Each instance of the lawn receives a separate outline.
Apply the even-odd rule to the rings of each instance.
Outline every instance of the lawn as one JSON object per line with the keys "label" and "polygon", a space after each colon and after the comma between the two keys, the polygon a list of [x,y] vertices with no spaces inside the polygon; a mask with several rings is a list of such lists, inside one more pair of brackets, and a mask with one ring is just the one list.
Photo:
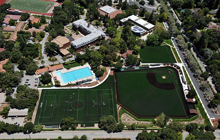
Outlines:
{"label": "lawn", "polygon": [[71,62],[67,62],[63,63],[64,68],[69,69],[73,67],[78,67],[76,66],[84,65],[75,61],[69,61]]}
{"label": "lawn", "polygon": [[173,46],[173,44],[171,40],[172,39],[167,39],[163,41],[172,46]]}
{"label": "lawn", "polygon": [[142,60],[142,63],[176,63],[175,59],[169,46],[146,46],[142,48],[141,47],[140,54]]}
{"label": "lawn", "polygon": [[10,1],[11,7],[12,9],[16,9],[21,10],[30,11],[43,13],[47,13],[48,9],[49,11],[50,9],[54,4],[54,2],[52,2],[41,0],[12,0]]}
{"label": "lawn", "polygon": [[62,118],[70,116],[77,120],[81,126],[94,126],[94,124],[99,122],[100,117],[109,115],[113,115],[117,119],[117,114],[115,97],[114,88],[113,76],[110,76],[106,81],[99,86],[95,88],[89,89],[60,89],[42,90],[41,98],[39,104],[36,118],[35,120],[35,124],[42,124],[48,126],[52,126],[56,127],[59,125]]}
{"label": "lawn", "polygon": [[120,27],[117,31],[116,37],[119,38],[120,38],[123,30],[123,27]]}
{"label": "lawn", "polygon": [[[181,87],[177,71],[174,68],[165,68],[159,68],[139,70],[115,72],[116,81],[117,85],[117,102],[133,114],[139,118],[153,118],[157,116],[163,112],[170,117],[177,118],[188,118],[188,112],[186,102],[183,95],[182,86]],[[149,78],[152,73],[154,77]],[[152,85],[152,80],[157,83],[153,84]]]}
{"label": "lawn", "polygon": [[164,26],[162,22],[156,22],[156,26],[164,27]]}

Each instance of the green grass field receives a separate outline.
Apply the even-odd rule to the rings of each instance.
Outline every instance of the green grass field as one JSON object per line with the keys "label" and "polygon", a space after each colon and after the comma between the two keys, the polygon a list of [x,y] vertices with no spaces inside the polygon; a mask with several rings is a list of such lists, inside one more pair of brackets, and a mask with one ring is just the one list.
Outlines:
{"label": "green grass field", "polygon": [[60,124],[61,119],[65,117],[70,116],[77,120],[81,126],[92,126],[99,121],[100,117],[109,115],[113,115],[117,119],[117,114],[115,97],[114,88],[113,76],[110,76],[104,83],[97,87],[92,89],[60,89],[42,90],[41,98],[39,104],[37,114],[35,121],[35,124],[42,124],[48,126],[56,125],[56,126]]}
{"label": "green grass field", "polygon": [[[182,88],[179,85],[178,76],[175,69],[171,68],[158,68],[156,69],[150,69],[131,71],[115,72],[115,75],[117,82],[118,93],[117,98],[118,102],[124,107],[131,111],[135,115],[140,118],[153,118],[157,116],[163,112],[170,117],[181,118],[187,117],[188,112],[185,110],[186,106],[185,101],[183,96],[184,96],[181,92]],[[174,82],[175,88],[171,90],[166,90],[158,88],[153,85],[148,81],[147,76],[147,72],[156,72],[155,76],[158,83],[169,83]],[[166,79],[163,79],[162,76],[166,76]],[[169,75],[168,70],[172,72]]]}
{"label": "green grass field", "polygon": [[142,61],[142,63],[176,63],[175,59],[170,49],[170,47],[166,46],[144,46],[146,47],[142,48],[141,47],[140,54]]}
{"label": "green grass field", "polygon": [[47,13],[47,12],[54,4],[54,2],[45,1],[41,0],[11,0],[9,3],[11,4],[11,8],[21,10],[30,11],[43,13]]}

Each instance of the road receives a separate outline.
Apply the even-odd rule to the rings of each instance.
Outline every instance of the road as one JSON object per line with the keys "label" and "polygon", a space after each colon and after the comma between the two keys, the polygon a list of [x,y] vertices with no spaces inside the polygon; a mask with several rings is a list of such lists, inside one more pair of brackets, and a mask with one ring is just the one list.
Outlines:
{"label": "road", "polygon": [[60,136],[63,138],[73,138],[76,134],[79,138],[80,137],[85,134],[86,135],[88,140],[92,140],[95,138],[131,138],[131,140],[135,140],[138,134],[138,133],[142,132],[141,130],[135,131],[124,130],[123,132],[119,133],[108,133],[104,131],[100,130],[93,130],[95,131],[87,130],[89,131],[86,130],[82,131],[43,131],[40,133],[32,134],[28,135],[30,134],[17,133],[9,135],[6,133],[0,134],[0,138],[3,139],[25,139],[48,138],[46,139],[53,138],[57,138]]}
{"label": "road", "polygon": [[[194,74],[189,67],[185,65],[185,67],[193,83],[193,84],[195,87],[199,97],[200,97],[201,100],[210,118],[218,118],[220,117],[220,113],[219,115],[214,114],[214,113],[211,108],[208,107],[208,103],[209,104],[206,100],[204,96],[204,92],[201,90],[200,89],[200,85],[196,78],[193,76]],[[184,51],[181,51],[181,50],[177,48],[177,45],[175,41],[174,43],[174,47],[175,45],[176,49],[178,52],[184,64],[186,64],[187,63],[185,59],[185,56],[183,54]]]}

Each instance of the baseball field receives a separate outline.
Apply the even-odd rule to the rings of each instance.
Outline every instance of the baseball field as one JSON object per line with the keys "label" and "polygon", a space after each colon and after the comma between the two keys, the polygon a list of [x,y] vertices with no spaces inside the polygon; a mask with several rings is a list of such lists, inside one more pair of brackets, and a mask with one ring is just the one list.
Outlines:
{"label": "baseball field", "polygon": [[170,117],[175,118],[188,118],[188,108],[185,101],[181,84],[178,75],[177,71],[173,68],[169,67],[163,68],[153,68],[149,69],[124,71],[120,72],[115,72],[115,76],[117,95],[117,102],[123,106],[126,109],[132,113],[136,116],[140,118],[153,118],[157,116],[163,112]]}

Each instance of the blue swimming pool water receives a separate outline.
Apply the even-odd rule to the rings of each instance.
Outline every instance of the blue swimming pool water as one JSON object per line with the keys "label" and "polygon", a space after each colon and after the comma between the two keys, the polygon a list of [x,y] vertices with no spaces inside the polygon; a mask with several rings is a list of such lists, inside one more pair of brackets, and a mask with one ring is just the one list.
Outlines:
{"label": "blue swimming pool water", "polygon": [[92,76],[92,73],[88,67],[84,68],[72,71],[66,73],[56,72],[57,75],[60,75],[63,83],[67,83],[73,81],[87,77]]}

